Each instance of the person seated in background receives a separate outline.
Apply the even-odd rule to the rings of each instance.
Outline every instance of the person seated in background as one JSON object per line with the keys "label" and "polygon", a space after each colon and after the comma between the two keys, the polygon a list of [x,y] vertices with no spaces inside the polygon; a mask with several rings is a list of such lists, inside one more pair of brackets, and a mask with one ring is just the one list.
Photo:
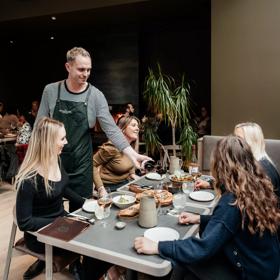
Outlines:
{"label": "person seated in background", "polygon": [[17,128],[18,120],[17,116],[14,114],[8,114],[6,113],[0,120],[0,130],[4,132],[5,133],[13,133],[16,128]]}
{"label": "person seated in background", "polygon": [[3,118],[6,113],[5,111],[5,107],[3,102],[1,100],[0,102],[0,119]]}
{"label": "person seated in background", "polygon": [[209,135],[211,134],[211,130],[210,117],[207,110],[205,106],[202,106],[200,110],[200,116],[196,118],[195,119],[197,126],[197,131],[198,137],[201,137],[205,135]]}
{"label": "person seated in background", "polygon": [[[263,132],[261,128],[258,124],[250,122],[241,123],[236,125],[234,129],[234,134],[239,137],[244,138],[249,145],[253,153],[254,157],[259,163],[262,167],[267,176],[269,177],[274,187],[275,192],[280,199],[280,177],[278,172],[273,162],[267,154],[265,150],[265,144]],[[195,188],[209,188],[210,186],[209,182],[204,181],[200,179],[198,179],[195,184]]]}
{"label": "person seated in background", "polygon": [[33,127],[38,113],[39,107],[39,101],[35,100],[33,101],[32,102],[31,107],[31,111],[29,111],[27,117],[26,115],[27,120],[33,129]]}
{"label": "person seated in background", "polygon": [[[132,180],[137,178],[137,175],[135,173],[135,168],[132,162],[127,155],[120,151],[113,145],[111,141],[107,141],[109,142],[104,143],[94,155],[93,158],[93,163],[94,183],[100,195],[102,195],[106,192],[104,187],[110,187],[111,191],[114,191],[118,188]],[[136,142],[138,138],[139,130],[139,120],[133,116],[127,117],[123,117],[119,119],[117,124],[122,131],[125,137],[132,147],[134,148]]]}
{"label": "person seated in background", "polygon": [[[31,250],[38,253],[44,253],[45,249],[45,245],[37,241],[36,237],[27,231],[36,231],[52,222],[58,217],[68,214],[64,209],[63,202],[63,197],[75,202],[81,207],[86,200],[67,187],[68,181],[68,177],[61,163],[59,156],[65,144],[67,144],[65,128],[61,122],[45,117],[40,119],[34,129],[29,143],[29,147],[14,182],[17,189],[16,206],[16,215],[19,229],[24,232],[25,245]],[[24,274],[22,279],[31,279],[40,274],[45,267],[45,262],[38,260],[32,264]],[[58,248],[54,248],[54,252],[63,255],[63,250]]]}
{"label": "person seated in background", "polygon": [[127,104],[126,102],[126,110],[124,114],[124,116],[128,117],[129,116],[133,116],[135,111],[135,109],[132,103],[128,102]]}
{"label": "person seated in background", "polygon": [[29,140],[31,136],[32,130],[31,125],[27,122],[26,118],[26,114],[25,113],[21,113],[19,117],[19,120],[17,126],[17,136],[16,145],[21,144],[28,144]]}
{"label": "person seated in background", "polygon": [[134,242],[134,246],[138,253],[151,254],[157,254],[173,263],[173,273],[170,279],[256,279],[269,280],[276,279],[279,273],[280,253],[280,247],[277,235],[277,229],[280,222],[280,212],[277,206],[277,197],[273,191],[273,186],[266,176],[263,170],[256,161],[249,146],[244,139],[236,136],[228,136],[218,142],[212,154],[211,171],[215,179],[215,189],[220,197],[212,215],[200,215],[184,212],[179,215],[179,224],[200,224],[200,238],[194,236],[181,240],[155,242],[144,237],[137,237]]}

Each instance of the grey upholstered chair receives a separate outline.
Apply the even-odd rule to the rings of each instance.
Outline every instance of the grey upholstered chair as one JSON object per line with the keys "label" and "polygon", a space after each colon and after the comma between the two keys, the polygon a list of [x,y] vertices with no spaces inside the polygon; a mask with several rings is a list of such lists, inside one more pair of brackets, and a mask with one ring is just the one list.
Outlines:
{"label": "grey upholstered chair", "polygon": [[[207,135],[203,137],[198,139],[198,160],[202,174],[209,174],[210,170],[210,159],[211,153],[216,144],[218,140],[219,140],[224,136],[219,136]],[[265,139],[266,149],[267,154],[268,154],[274,163],[279,173],[280,173],[280,140],[276,139]]]}

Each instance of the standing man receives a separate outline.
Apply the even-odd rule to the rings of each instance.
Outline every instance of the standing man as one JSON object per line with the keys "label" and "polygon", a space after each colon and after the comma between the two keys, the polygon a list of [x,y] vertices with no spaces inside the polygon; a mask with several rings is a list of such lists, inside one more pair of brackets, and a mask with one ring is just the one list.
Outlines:
{"label": "standing man", "polygon": [[[67,60],[65,66],[68,73],[68,79],[46,85],[43,94],[38,114],[37,119],[43,116],[49,116],[64,123],[66,131],[68,143],[65,147],[61,156],[64,167],[70,177],[70,188],[82,196],[87,198],[92,195],[93,175],[92,152],[92,141],[90,132],[90,128],[94,127],[97,118],[103,131],[118,149],[128,155],[136,167],[140,166],[141,161],[146,160],[148,157],[136,153],[131,147],[120,130],[116,125],[109,111],[108,105],[103,93],[89,83],[87,81],[90,75],[92,64],[89,52],[84,49],[79,47],[75,47],[67,52],[66,56]],[[70,207],[70,211],[76,210],[77,206],[72,204]]]}

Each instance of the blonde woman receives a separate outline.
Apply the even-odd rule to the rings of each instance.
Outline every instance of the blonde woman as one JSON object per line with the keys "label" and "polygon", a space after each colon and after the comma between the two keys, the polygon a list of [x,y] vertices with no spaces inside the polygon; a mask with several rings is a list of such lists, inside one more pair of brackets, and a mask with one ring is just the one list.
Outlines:
{"label": "blonde woman", "polygon": [[264,170],[266,174],[270,179],[274,187],[274,189],[278,197],[280,197],[280,177],[278,172],[273,162],[268,155],[265,150],[265,144],[263,132],[261,128],[257,123],[250,122],[241,123],[236,125],[234,130],[234,134],[242,138],[244,138],[251,148],[253,154],[255,158],[260,164]]}
{"label": "blonde woman", "polygon": [[[62,198],[65,197],[76,203],[81,207],[84,203],[85,199],[76,194],[67,187],[68,181],[68,176],[64,170],[60,162],[59,156],[65,144],[67,144],[65,128],[61,122],[43,116],[37,123],[32,133],[27,152],[15,180],[15,185],[17,189],[16,212],[17,220],[20,230],[24,231],[24,237],[27,247],[33,251],[40,253],[44,253],[44,244],[37,241],[36,237],[26,231],[35,231],[54,221],[57,217],[65,215]],[[41,273],[45,265],[43,261],[37,260],[34,264],[30,266],[23,276],[24,279],[31,279]]]}
{"label": "blonde woman", "polygon": [[134,246],[138,253],[153,254],[159,254],[162,258],[170,260],[174,267],[173,279],[208,279],[247,279],[272,280],[277,278],[279,272],[280,254],[280,247],[277,235],[277,229],[280,222],[280,212],[277,206],[277,197],[273,191],[273,187],[254,157],[249,146],[244,139],[236,136],[228,136],[218,142],[213,152],[211,166],[211,170],[215,180],[215,189],[221,197],[211,216],[200,215],[183,212],[178,219],[180,224],[200,224],[200,238],[192,237],[183,240],[155,242],[143,237],[136,238]]}
{"label": "blonde woman", "polygon": [[[136,179],[135,168],[133,163],[129,157],[125,153],[121,152],[115,147],[111,141],[109,141],[102,145],[93,157],[93,164],[94,182],[97,189],[100,194],[103,194],[105,191],[104,187],[110,187],[111,191],[114,191],[121,186],[125,184],[130,180]],[[139,121],[136,117],[132,116],[127,117],[123,116],[118,120],[117,124],[121,130],[126,139],[133,149],[135,148],[135,144],[138,139],[139,131]]]}
{"label": "blonde woman", "polygon": [[[268,155],[265,150],[265,144],[263,132],[261,128],[257,123],[250,122],[241,123],[236,125],[234,129],[234,134],[246,140],[250,147],[255,158],[260,164],[264,170],[266,174],[270,179],[274,187],[274,190],[278,197],[280,197],[280,177],[278,172],[273,162]],[[200,179],[196,181],[196,188],[207,188],[211,185],[207,182]]]}

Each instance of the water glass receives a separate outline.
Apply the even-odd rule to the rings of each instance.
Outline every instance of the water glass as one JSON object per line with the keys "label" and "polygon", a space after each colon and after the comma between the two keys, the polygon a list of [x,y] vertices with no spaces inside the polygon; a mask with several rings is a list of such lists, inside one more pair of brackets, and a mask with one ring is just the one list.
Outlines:
{"label": "water glass", "polygon": [[177,213],[179,213],[183,210],[186,205],[186,195],[184,193],[180,192],[173,195],[173,205]]}
{"label": "water glass", "polygon": [[195,185],[194,181],[187,181],[188,182],[184,182],[182,185],[182,191],[187,195],[191,194],[190,193],[194,191],[194,183]]}

